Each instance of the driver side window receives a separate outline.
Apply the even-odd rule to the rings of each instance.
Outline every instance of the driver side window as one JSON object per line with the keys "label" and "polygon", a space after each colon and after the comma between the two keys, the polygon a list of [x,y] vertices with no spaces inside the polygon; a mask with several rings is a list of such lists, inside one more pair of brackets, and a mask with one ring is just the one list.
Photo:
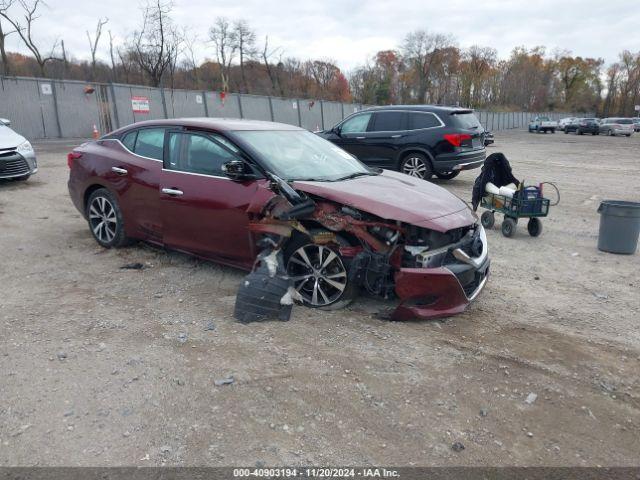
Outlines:
{"label": "driver side window", "polygon": [[166,167],[172,170],[216,176],[224,176],[222,169],[223,164],[240,158],[230,150],[233,145],[218,135],[208,133],[180,132],[170,132],[169,143],[169,161]]}
{"label": "driver side window", "polygon": [[364,113],[355,116],[349,119],[343,123],[340,129],[340,133],[344,134],[353,133],[363,133],[367,131],[367,127],[369,123],[372,113]]}

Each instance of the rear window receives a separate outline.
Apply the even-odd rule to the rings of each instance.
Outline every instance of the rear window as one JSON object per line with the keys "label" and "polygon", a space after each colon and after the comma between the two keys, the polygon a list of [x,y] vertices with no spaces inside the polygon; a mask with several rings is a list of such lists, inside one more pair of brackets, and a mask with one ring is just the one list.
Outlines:
{"label": "rear window", "polygon": [[135,144],[134,152],[138,155],[154,159],[161,160],[163,159],[163,149],[165,128],[148,128],[139,130]]}
{"label": "rear window", "polygon": [[623,118],[619,119],[615,119],[615,123],[622,124],[631,124],[633,123],[631,119],[628,119]]}
{"label": "rear window", "polygon": [[368,131],[379,132],[407,130],[407,114],[403,112],[388,111],[390,112],[377,112],[374,117],[373,124]]}
{"label": "rear window", "polygon": [[414,112],[409,114],[409,129],[418,129],[431,128],[441,126],[441,123],[435,115],[431,113],[420,113]]}
{"label": "rear window", "polygon": [[452,114],[451,116],[454,120],[455,125],[461,128],[466,129],[474,129],[481,128],[481,125],[474,113],[468,113]]}

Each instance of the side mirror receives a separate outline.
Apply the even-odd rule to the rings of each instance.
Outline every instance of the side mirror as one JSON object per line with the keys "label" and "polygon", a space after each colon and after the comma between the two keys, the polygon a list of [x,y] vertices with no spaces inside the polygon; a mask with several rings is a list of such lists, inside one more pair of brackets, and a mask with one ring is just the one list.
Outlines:
{"label": "side mirror", "polygon": [[221,168],[223,173],[233,180],[241,180],[246,178],[250,176],[247,172],[247,168],[245,162],[238,160],[231,160],[231,161],[224,163]]}
{"label": "side mirror", "polygon": [[8,119],[4,118],[0,118],[0,123],[6,125],[4,126],[9,126],[11,125],[11,121]]}
{"label": "side mirror", "polygon": [[331,129],[331,132],[338,136],[341,136],[341,130],[340,126],[336,126]]}

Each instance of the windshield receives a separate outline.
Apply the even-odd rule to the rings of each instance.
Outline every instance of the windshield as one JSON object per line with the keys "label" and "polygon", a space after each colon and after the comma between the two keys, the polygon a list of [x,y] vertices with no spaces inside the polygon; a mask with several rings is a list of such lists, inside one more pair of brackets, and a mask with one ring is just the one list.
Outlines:
{"label": "windshield", "polygon": [[550,121],[549,117],[539,117],[539,121]]}
{"label": "windshield", "polygon": [[233,135],[251,148],[257,157],[262,160],[263,166],[273,173],[286,180],[304,180],[333,181],[363,175],[374,175],[375,173],[342,149],[310,132],[297,130],[284,130],[282,131],[234,131]]}

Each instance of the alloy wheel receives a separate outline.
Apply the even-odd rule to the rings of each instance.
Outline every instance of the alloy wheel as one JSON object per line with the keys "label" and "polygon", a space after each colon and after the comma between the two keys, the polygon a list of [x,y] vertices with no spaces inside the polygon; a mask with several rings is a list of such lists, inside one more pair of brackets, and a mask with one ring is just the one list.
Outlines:
{"label": "alloy wheel", "polygon": [[307,244],[294,251],[287,264],[287,272],[294,286],[307,304],[316,307],[328,306],[341,298],[347,285],[347,271],[339,255],[329,248],[324,246],[313,244]]}
{"label": "alloy wheel", "polygon": [[415,157],[411,156],[405,160],[402,166],[402,173],[415,177],[419,178],[424,179],[427,173],[428,168],[423,159],[419,157]]}
{"label": "alloy wheel", "polygon": [[109,243],[115,238],[117,231],[118,223],[115,209],[111,202],[106,197],[100,196],[96,196],[93,200],[89,208],[89,220],[93,234],[103,243]]}

